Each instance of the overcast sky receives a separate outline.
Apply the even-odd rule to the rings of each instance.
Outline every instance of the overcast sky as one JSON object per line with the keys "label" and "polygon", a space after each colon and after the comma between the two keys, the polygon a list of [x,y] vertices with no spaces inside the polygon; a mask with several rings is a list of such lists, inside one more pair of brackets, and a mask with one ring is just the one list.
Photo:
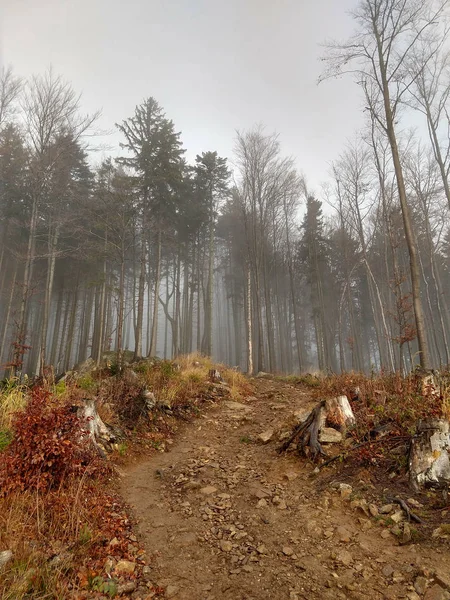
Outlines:
{"label": "overcast sky", "polygon": [[[258,121],[264,123],[269,131],[279,131],[283,151],[296,157],[298,165],[315,188],[325,179],[330,162],[336,158],[344,143],[361,126],[361,102],[356,85],[349,79],[327,82],[317,86],[317,78],[321,71],[319,44],[329,38],[345,38],[352,32],[353,24],[346,12],[355,5],[355,0],[0,0],[1,36],[0,57],[3,65],[12,65],[17,74],[26,76],[44,71],[50,65],[72,83],[75,89],[83,94],[83,106],[87,112],[102,108],[101,128],[113,129],[114,123],[131,116],[135,105],[148,96],[155,97],[180,132],[190,160],[202,151],[217,150],[220,155],[231,157],[235,130],[249,128]],[[119,138],[116,134],[108,140],[110,145],[117,145]]]}

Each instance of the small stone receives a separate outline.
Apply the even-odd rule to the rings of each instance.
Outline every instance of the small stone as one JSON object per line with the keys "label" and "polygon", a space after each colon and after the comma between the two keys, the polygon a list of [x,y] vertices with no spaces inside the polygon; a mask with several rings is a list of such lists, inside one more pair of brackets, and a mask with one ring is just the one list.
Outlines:
{"label": "small stone", "polygon": [[136,583],[132,581],[121,584],[119,584],[117,588],[117,595],[121,595],[128,594],[132,593],[136,588]]}
{"label": "small stone", "polygon": [[353,489],[351,485],[343,483],[342,482],[339,486],[340,495],[342,499],[349,499],[353,491]]}
{"label": "small stone", "polygon": [[277,507],[280,510],[285,510],[287,509],[287,505],[285,501],[285,500],[281,499]]}
{"label": "small stone", "polygon": [[350,542],[352,534],[349,530],[342,526],[341,526],[336,529],[335,535],[339,541],[339,542],[348,543]]}
{"label": "small stone", "polygon": [[373,504],[369,504],[369,507],[368,507],[370,515],[375,518],[379,516],[379,511],[377,506]]}
{"label": "small stone", "polygon": [[353,560],[351,553],[346,550],[340,550],[337,554],[336,556],[336,560],[345,566],[350,566]]}
{"label": "small stone", "polygon": [[381,506],[379,509],[379,513],[382,514],[387,514],[391,513],[394,509],[394,505],[392,504],[388,504]]}
{"label": "small stone", "polygon": [[343,437],[342,433],[333,428],[323,427],[320,432],[319,437],[319,441],[322,443],[339,443],[342,441]]}
{"label": "small stone", "polygon": [[394,567],[393,569],[392,565],[385,565],[382,570],[382,572],[383,576],[387,578],[391,578],[394,572]]}
{"label": "small stone", "polygon": [[289,471],[285,473],[283,477],[289,481],[292,481],[298,478],[300,474],[294,471]]}
{"label": "small stone", "polygon": [[179,590],[179,587],[174,585],[168,585],[165,591],[165,597],[168,598],[172,598],[176,596]]}
{"label": "small stone", "polygon": [[287,546],[283,547],[282,551],[285,556],[292,556],[294,554],[294,550],[290,547]]}
{"label": "small stone", "polygon": [[414,508],[418,509],[423,508],[423,504],[413,498],[410,498],[406,500],[407,504]]}
{"label": "small stone", "polygon": [[381,533],[381,537],[384,539],[388,539],[390,536],[391,535],[389,530],[387,529],[383,529]]}
{"label": "small stone", "polygon": [[151,579],[152,577],[152,568],[147,565],[145,565],[142,569],[142,574],[143,578],[147,581]]}
{"label": "small stone", "polygon": [[258,507],[256,508],[264,508],[268,506],[268,503],[266,499],[264,498],[263,498],[259,500],[256,506]]}
{"label": "small stone", "polygon": [[2,569],[6,564],[12,560],[13,556],[13,554],[11,550],[6,550],[1,552],[0,553],[0,569]]}
{"label": "small stone", "polygon": [[213,486],[206,486],[200,489],[200,493],[204,495],[211,495],[216,493],[217,492],[217,488]]}
{"label": "small stone", "polygon": [[109,542],[109,546],[113,547],[119,545],[120,542],[119,541],[116,536]]}
{"label": "small stone", "polygon": [[267,549],[265,545],[263,544],[262,544],[257,547],[257,552],[260,554],[267,554]]}
{"label": "small stone", "polygon": [[446,596],[446,592],[445,591],[442,587],[437,584],[436,584],[427,590],[424,596],[424,600],[445,600]]}
{"label": "small stone", "polygon": [[264,444],[266,444],[270,442],[273,437],[274,433],[274,429],[269,429],[265,431],[258,435],[258,440]]}
{"label": "small stone", "polygon": [[134,562],[123,559],[123,560],[118,561],[118,562],[115,567],[115,572],[118,574],[133,574],[135,570],[136,566],[136,563]]}
{"label": "small stone", "polygon": [[403,525],[403,530],[400,542],[402,543],[400,544],[408,544],[412,539],[412,535],[410,526],[406,521]]}
{"label": "small stone", "polygon": [[414,591],[412,591],[408,593],[406,597],[407,597],[407,600],[420,600],[420,596]]}
{"label": "small stone", "polygon": [[227,540],[222,540],[220,543],[220,549],[224,552],[231,552],[233,546],[231,542]]}
{"label": "small stone", "polygon": [[414,588],[416,592],[420,595],[424,595],[428,587],[426,578],[422,576],[418,576],[415,581],[414,584]]}
{"label": "small stone", "polygon": [[394,523],[400,523],[404,518],[403,511],[399,510],[392,514],[390,517]]}
{"label": "small stone", "polygon": [[196,490],[200,488],[201,486],[200,482],[192,480],[190,481],[189,481],[182,487],[187,491],[192,490]]}

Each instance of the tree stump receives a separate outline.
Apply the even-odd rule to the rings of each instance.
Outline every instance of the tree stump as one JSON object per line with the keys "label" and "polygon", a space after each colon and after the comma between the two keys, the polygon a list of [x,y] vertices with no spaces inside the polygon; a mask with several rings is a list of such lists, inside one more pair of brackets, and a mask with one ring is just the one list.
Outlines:
{"label": "tree stump", "polygon": [[348,426],[355,424],[355,418],[349,402],[346,396],[339,396],[339,397],[328,399],[319,403],[309,414],[304,421],[295,426],[290,436],[282,445],[279,449],[279,453],[287,450],[292,443],[295,442],[300,453],[306,456],[310,456],[315,460],[319,455],[326,456],[320,442],[329,443],[336,443],[342,440]]}
{"label": "tree stump", "polygon": [[417,433],[412,439],[409,454],[409,464],[410,482],[413,488],[417,490],[422,487],[431,487],[441,489],[447,489],[450,485],[450,423],[446,420],[430,420],[419,423]]}

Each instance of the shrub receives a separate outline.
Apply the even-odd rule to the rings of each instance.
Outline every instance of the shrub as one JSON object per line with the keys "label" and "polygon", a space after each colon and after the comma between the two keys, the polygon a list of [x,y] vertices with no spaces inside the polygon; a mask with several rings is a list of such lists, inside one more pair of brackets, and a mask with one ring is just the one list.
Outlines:
{"label": "shrub", "polygon": [[5,495],[13,491],[22,491],[26,489],[33,489],[45,490],[55,488],[61,485],[66,476],[79,475],[86,471],[95,456],[91,448],[81,422],[73,408],[66,404],[56,404],[49,391],[36,387],[33,391],[26,411],[17,413],[12,425],[14,438],[4,452],[2,464],[0,468],[0,494]]}

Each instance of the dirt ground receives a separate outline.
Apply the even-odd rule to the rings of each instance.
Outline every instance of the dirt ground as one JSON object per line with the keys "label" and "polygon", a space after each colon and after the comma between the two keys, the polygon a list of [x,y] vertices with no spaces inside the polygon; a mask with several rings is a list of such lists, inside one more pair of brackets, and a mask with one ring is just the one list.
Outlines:
{"label": "dirt ground", "polygon": [[275,451],[280,443],[276,433],[265,445],[257,436],[270,429],[281,431],[292,418],[293,413],[313,406],[307,391],[276,381],[257,379],[255,396],[240,403],[225,400],[213,406],[201,417],[180,427],[168,452],[159,454],[128,468],[122,483],[122,495],[132,507],[139,522],[139,534],[148,554],[151,583],[165,588],[165,597],[180,600],[229,600],[366,599],[399,598],[435,600],[450,598],[450,552],[448,542],[400,545],[396,537],[377,520],[357,510],[333,486],[321,484],[313,475],[314,466],[293,453],[281,456]]}

